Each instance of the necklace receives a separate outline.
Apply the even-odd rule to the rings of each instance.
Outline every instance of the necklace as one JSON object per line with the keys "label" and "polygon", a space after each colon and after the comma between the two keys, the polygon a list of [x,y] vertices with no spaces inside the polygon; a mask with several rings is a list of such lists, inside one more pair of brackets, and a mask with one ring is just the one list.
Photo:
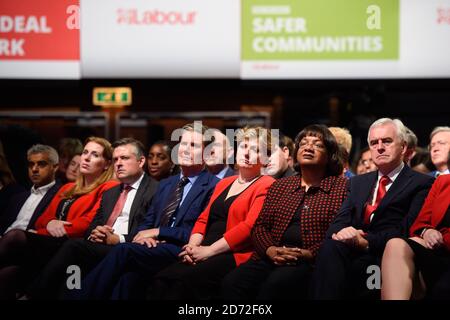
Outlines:
{"label": "necklace", "polygon": [[240,184],[246,184],[252,182],[261,176],[259,175],[257,175],[257,176],[248,181],[241,181],[239,176],[237,179],[237,182]]}

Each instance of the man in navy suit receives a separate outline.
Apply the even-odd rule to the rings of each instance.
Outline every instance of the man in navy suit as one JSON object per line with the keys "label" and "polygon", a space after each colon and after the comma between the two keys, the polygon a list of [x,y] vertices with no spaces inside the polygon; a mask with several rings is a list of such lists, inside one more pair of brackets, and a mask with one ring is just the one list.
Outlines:
{"label": "man in navy suit", "polygon": [[27,152],[28,166],[28,175],[33,184],[31,190],[20,193],[11,198],[8,206],[0,217],[0,235],[1,235],[13,229],[18,229],[23,230],[34,229],[34,224],[47,207],[61,186],[60,183],[55,182],[55,175],[58,168],[58,164],[59,160],[57,151],[52,147],[45,145],[38,144],[31,147]]}
{"label": "man in navy suit", "polygon": [[345,298],[354,293],[367,293],[368,266],[373,265],[379,266],[385,245],[388,240],[395,237],[406,236],[409,229],[421,208],[434,179],[429,176],[413,171],[403,162],[406,149],[406,129],[400,120],[384,118],[374,122],[369,129],[368,140],[372,158],[378,168],[377,171],[354,177],[350,180],[348,197],[344,202],[334,221],[327,232],[327,238],[321,247],[316,262],[316,267],[313,277],[311,292],[313,299],[338,299]]}
{"label": "man in navy suit", "polygon": [[222,179],[236,174],[235,170],[234,170],[228,165],[235,162],[233,159],[234,155],[234,150],[230,143],[229,139],[220,131],[217,129],[211,128],[206,131],[205,138],[207,141],[211,141],[205,149],[204,154],[204,158],[206,166],[208,172],[214,175],[219,179]]}
{"label": "man in navy suit", "polygon": [[140,293],[144,294],[146,280],[154,274],[177,260],[183,246],[188,241],[191,230],[196,220],[207,204],[214,188],[219,180],[204,169],[203,152],[204,143],[203,136],[206,128],[197,124],[184,126],[177,152],[178,160],[181,170],[180,175],[170,177],[161,181],[155,194],[154,199],[132,243],[124,243],[116,245],[102,261],[84,279],[81,284],[81,289],[75,289],[68,292],[67,298],[76,299],[124,299],[139,297]]}

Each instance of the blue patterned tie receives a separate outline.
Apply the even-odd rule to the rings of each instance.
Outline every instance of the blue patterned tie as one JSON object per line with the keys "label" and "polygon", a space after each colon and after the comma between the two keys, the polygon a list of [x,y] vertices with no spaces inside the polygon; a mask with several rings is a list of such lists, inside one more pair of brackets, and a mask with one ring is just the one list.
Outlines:
{"label": "blue patterned tie", "polygon": [[177,209],[181,201],[183,193],[184,186],[190,181],[187,177],[182,177],[178,183],[172,198],[169,202],[165,209],[163,211],[161,218],[160,226],[168,226],[170,220],[172,216]]}

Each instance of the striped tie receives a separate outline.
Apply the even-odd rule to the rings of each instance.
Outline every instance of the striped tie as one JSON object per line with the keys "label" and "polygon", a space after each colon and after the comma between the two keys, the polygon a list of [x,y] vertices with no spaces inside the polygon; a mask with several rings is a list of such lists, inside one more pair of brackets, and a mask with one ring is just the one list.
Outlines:
{"label": "striped tie", "polygon": [[182,177],[178,183],[172,198],[164,210],[161,219],[160,226],[167,226],[171,225],[169,223],[174,213],[177,209],[181,201],[183,193],[184,186],[190,181],[187,177]]}

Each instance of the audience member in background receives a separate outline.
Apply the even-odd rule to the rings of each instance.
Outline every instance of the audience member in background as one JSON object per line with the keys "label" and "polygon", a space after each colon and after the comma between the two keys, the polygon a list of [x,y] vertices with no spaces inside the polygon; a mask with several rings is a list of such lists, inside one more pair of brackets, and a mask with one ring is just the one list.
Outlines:
{"label": "audience member in background", "polygon": [[[382,262],[382,287],[381,294],[383,300],[405,300],[423,297],[424,291],[431,291],[443,274],[450,268],[450,175],[441,175],[434,183],[417,218],[411,228],[409,238],[396,238],[389,240],[384,251]],[[440,284],[450,287],[450,283]]]}
{"label": "audience member in background", "polygon": [[296,174],[295,170],[291,167],[290,167],[288,162],[289,156],[289,148],[283,143],[285,142],[283,133],[279,133],[278,144],[274,144],[272,152],[270,156],[267,164],[263,170],[263,173],[266,175],[272,176],[273,178],[278,179],[289,177]]}
{"label": "audience member in background", "polygon": [[238,142],[236,160],[239,175],[225,178],[217,184],[208,206],[198,219],[192,231],[189,242],[180,254],[183,261],[173,264],[156,275],[153,288],[148,296],[151,299],[210,299],[218,296],[221,281],[226,274],[249,259],[253,250],[250,237],[251,229],[260,212],[269,187],[275,180],[268,176],[261,176],[261,171],[263,164],[267,159],[266,153],[260,150],[267,150],[268,155],[271,151],[271,141],[270,130],[259,127],[245,127],[237,132],[236,137]]}
{"label": "audience member in background", "polygon": [[66,170],[66,178],[67,182],[75,182],[79,174],[79,170],[81,159],[81,151],[80,154],[79,154],[74,155],[69,164]]}
{"label": "audience member in background", "polygon": [[376,171],[377,169],[375,162],[373,161],[370,149],[368,147],[361,150],[360,156],[357,162],[356,171],[356,175],[360,175],[371,172]]}
{"label": "audience member in background", "polygon": [[283,135],[279,138],[282,139],[282,147],[287,147],[289,151],[288,162],[289,167],[294,168],[295,161],[294,160],[295,156],[294,151],[295,153],[295,145],[293,141],[289,136]]}
{"label": "audience member in background", "polygon": [[181,138],[178,149],[178,160],[181,170],[180,174],[161,181],[155,195],[149,210],[138,228],[138,232],[133,238],[133,243],[120,243],[113,247],[107,255],[83,280],[81,284],[81,289],[75,289],[68,292],[66,297],[70,299],[119,299],[142,298],[149,280],[152,276],[172,263],[176,262],[183,246],[188,242],[190,234],[195,222],[208,203],[213,190],[219,179],[205,170],[203,151],[207,143],[203,136],[207,128],[195,123],[186,125],[182,129]]}
{"label": "audience member in background", "polygon": [[431,162],[430,153],[426,148],[417,147],[416,150],[416,155],[411,159],[410,164],[411,168],[415,171],[427,174],[434,170],[435,170],[434,164]]}
{"label": "audience member in background", "polygon": [[[341,299],[349,297],[361,297],[368,298],[367,269],[369,265],[380,265],[383,252],[386,242],[392,238],[406,235],[410,227],[420,210],[434,179],[411,170],[403,161],[406,150],[406,130],[402,122],[396,119],[383,118],[375,121],[370,127],[368,134],[368,142],[373,160],[378,167],[378,171],[354,177],[349,180],[350,184],[348,196],[327,232],[327,238],[320,249],[313,278],[312,291],[312,298],[320,300],[325,299]],[[375,295],[380,291],[369,291]]]}
{"label": "audience member in background", "polygon": [[172,149],[169,143],[161,140],[154,143],[151,147],[148,154],[147,161],[147,165],[148,171],[150,176],[157,181],[167,178],[174,174],[178,173],[177,166],[172,162],[171,157],[171,153]]}
{"label": "audience member in background", "polygon": [[311,273],[314,265],[314,259],[330,224],[335,216],[346,196],[348,180],[339,176],[343,170],[338,158],[338,147],[335,138],[325,125],[310,125],[302,130],[295,139],[297,161],[300,174],[276,181],[269,190],[261,212],[251,232],[252,242],[256,250],[249,261],[241,265],[226,276],[223,282],[223,299],[247,299],[256,297],[260,299],[298,299],[305,298]]}
{"label": "audience member in background", "polygon": [[[12,196],[16,194],[22,193],[26,189],[18,184],[17,184],[13,174],[8,164],[8,162],[4,153],[3,148],[1,141],[0,142],[0,219],[2,219],[5,210]],[[1,231],[0,234],[1,237]]]}
{"label": "audience member in background", "polygon": [[350,170],[349,157],[351,151],[352,143],[352,137],[348,129],[339,127],[329,127],[329,129],[332,133],[335,138],[339,146],[343,146],[340,149],[340,158],[342,162],[343,168],[343,173],[344,177],[350,178],[354,176],[354,173]]}
{"label": "audience member in background", "polygon": [[74,138],[61,138],[58,148],[59,158],[59,168],[55,179],[62,181],[60,182],[64,184],[71,181],[67,179],[66,172],[69,165],[75,155],[80,155],[83,150],[83,146],[82,142],[78,139]]}
{"label": "audience member in background", "polygon": [[449,174],[448,160],[450,148],[450,127],[446,126],[446,127],[435,127],[430,135],[430,143],[429,147],[431,159],[433,163],[437,170],[429,174],[435,177],[444,174]]}
{"label": "audience member in background", "polygon": [[59,164],[58,154],[55,149],[49,146],[39,144],[31,147],[27,153],[29,177],[33,185],[29,191],[24,191],[11,197],[9,203],[4,212],[0,217],[0,235],[14,229],[24,230],[35,229],[35,223],[47,207],[61,186],[60,182],[55,182],[55,175],[58,169],[58,162]]}
{"label": "audience member in background", "polygon": [[35,223],[35,229],[26,231],[14,229],[5,234],[0,243],[0,298],[14,298],[18,288],[21,292],[21,287],[36,276],[42,268],[68,238],[78,238],[83,236],[99,207],[103,192],[117,185],[118,181],[110,181],[114,169],[111,165],[112,151],[110,143],[106,139],[95,137],[89,137],[83,149],[80,170],[80,174],[75,183],[68,183],[59,190],[47,208]]}
{"label": "audience member in background", "polygon": [[222,179],[226,177],[232,176],[236,174],[234,170],[227,164],[234,163],[233,159],[234,155],[234,151],[228,139],[222,132],[217,129],[209,129],[208,132],[209,133],[213,132],[211,137],[205,137],[207,141],[211,138],[210,142],[205,149],[205,161],[207,169],[211,174],[215,175],[218,179]]}
{"label": "audience member in background", "polygon": [[406,152],[404,158],[404,162],[411,167],[411,160],[415,157],[416,153],[416,149],[418,144],[418,140],[416,135],[415,135],[413,131],[406,127],[406,137],[407,147]]}
{"label": "audience member in background", "polygon": [[60,296],[67,277],[66,269],[71,265],[76,265],[80,267],[82,274],[86,274],[91,270],[104,258],[114,245],[125,242],[131,242],[131,236],[135,234],[138,226],[149,207],[154,194],[159,183],[143,172],[146,162],[145,152],[142,143],[132,138],[124,138],[113,143],[113,160],[115,174],[121,184],[114,187],[104,192],[100,206],[94,218],[85,235],[86,239],[71,239],[66,241],[46,266],[33,284],[27,291],[27,297],[35,299],[48,299]]}

